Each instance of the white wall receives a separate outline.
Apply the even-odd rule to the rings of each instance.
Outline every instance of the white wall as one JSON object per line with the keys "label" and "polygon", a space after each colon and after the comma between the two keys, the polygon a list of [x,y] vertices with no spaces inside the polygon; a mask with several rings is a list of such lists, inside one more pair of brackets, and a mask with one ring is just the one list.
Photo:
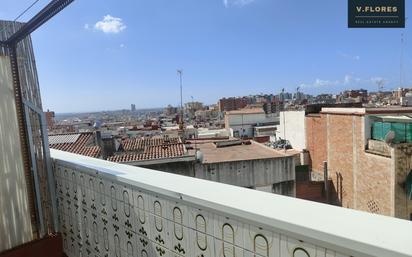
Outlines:
{"label": "white wall", "polygon": [[[254,128],[255,124],[260,123],[268,122],[269,121],[266,117],[266,113],[260,113],[258,114],[227,114],[228,124],[231,129],[233,129],[234,132],[238,131],[239,132],[239,136],[244,136],[253,137],[254,135]],[[241,131],[244,130],[243,132]]]}
{"label": "white wall", "polygon": [[11,75],[10,59],[4,56],[0,56],[0,252],[32,240],[32,233],[27,190],[25,180],[22,154],[20,142],[16,108]]}
{"label": "white wall", "polygon": [[258,123],[265,122],[266,118],[266,116],[263,112],[262,114],[230,114],[229,117],[229,123],[232,125],[251,124],[255,124]]}
{"label": "white wall", "polygon": [[224,129],[210,129],[212,130],[206,129],[200,129],[199,128],[197,137],[199,138],[203,138],[220,137],[226,137],[230,136],[230,132],[228,130]]}
{"label": "white wall", "polygon": [[294,149],[301,150],[306,149],[306,134],[305,115],[305,111],[287,111],[283,112],[280,112],[280,121],[279,119],[280,124],[278,127],[278,132],[276,133],[277,137],[285,138],[290,141],[291,144]]}

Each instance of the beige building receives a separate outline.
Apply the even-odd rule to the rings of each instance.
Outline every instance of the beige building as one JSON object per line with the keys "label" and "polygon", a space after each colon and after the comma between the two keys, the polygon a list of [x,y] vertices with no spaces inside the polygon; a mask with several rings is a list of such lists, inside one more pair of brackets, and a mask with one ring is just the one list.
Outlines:
{"label": "beige building", "polygon": [[273,115],[266,115],[262,107],[254,107],[252,108],[246,108],[238,110],[229,111],[225,112],[225,128],[230,131],[230,136],[239,138],[248,137],[250,138],[254,136],[254,128],[257,126],[278,124],[280,118]]}
{"label": "beige building", "polygon": [[293,150],[286,152],[278,151],[252,140],[248,141],[231,139],[227,140],[199,140],[190,142],[191,146],[198,149],[198,161],[195,165],[195,177],[228,184],[244,187],[251,188],[262,191],[291,196],[295,196],[295,168],[297,156],[297,152]]}

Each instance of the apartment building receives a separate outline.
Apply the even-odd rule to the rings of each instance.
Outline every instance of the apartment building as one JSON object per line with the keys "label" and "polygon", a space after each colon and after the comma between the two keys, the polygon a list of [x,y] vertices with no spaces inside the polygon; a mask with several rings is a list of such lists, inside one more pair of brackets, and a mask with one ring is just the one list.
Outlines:
{"label": "apartment building", "polygon": [[306,116],[306,139],[313,172],[323,174],[323,162],[327,160],[329,178],[332,179],[336,203],[344,207],[406,219],[410,219],[412,214],[412,202],[410,196],[411,189],[412,149],[412,142],[408,135],[412,120],[408,115],[412,113],[412,108],[323,108],[319,114],[310,114]]}
{"label": "apartment building", "polygon": [[245,107],[248,105],[248,101],[247,98],[243,97],[244,98],[236,97],[232,97],[228,98],[223,98],[218,101],[218,107],[220,112],[229,111],[240,109]]}

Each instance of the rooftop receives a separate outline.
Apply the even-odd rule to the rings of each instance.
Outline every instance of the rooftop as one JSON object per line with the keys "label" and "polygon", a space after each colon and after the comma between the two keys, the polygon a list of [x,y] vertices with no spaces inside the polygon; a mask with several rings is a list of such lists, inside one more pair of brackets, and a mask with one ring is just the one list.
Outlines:
{"label": "rooftop", "polygon": [[122,141],[122,145],[124,150],[127,151],[142,151],[149,146],[156,146],[165,145],[176,144],[181,143],[181,142],[180,138],[176,137],[153,137],[149,138],[136,138],[126,139]]}
{"label": "rooftop", "polygon": [[379,114],[389,114],[408,113],[412,113],[412,107],[386,107],[382,108],[322,108],[321,113],[330,114],[335,114],[354,115],[358,115]]}
{"label": "rooftop", "polygon": [[154,145],[145,146],[142,153],[126,153],[118,155],[110,156],[107,160],[109,161],[123,163],[127,163],[146,160],[152,160],[169,158],[173,158],[182,157],[185,155],[186,151],[182,143],[178,143],[176,144]]}
{"label": "rooftop", "polygon": [[83,133],[69,133],[63,134],[49,135],[49,147],[53,149],[65,151],[86,156],[98,158],[101,152],[100,147],[95,145],[94,136],[93,132],[87,132]]}
{"label": "rooftop", "polygon": [[225,113],[229,115],[244,114],[263,114],[265,113],[263,109],[261,108],[244,108],[244,109],[228,111]]}
{"label": "rooftop", "polygon": [[128,163],[153,160],[169,159],[186,157],[188,156],[187,151],[184,145],[179,137],[167,136],[156,136],[148,138],[149,137],[125,139],[121,142],[124,152],[119,152],[112,156],[108,157],[108,161],[116,162],[121,163]]}
{"label": "rooftop", "polygon": [[[196,141],[196,146],[203,155],[203,163],[215,163],[236,161],[251,160],[265,159],[278,158],[286,157],[295,155],[297,152],[288,152],[278,151],[256,142],[250,139],[250,144],[244,144],[234,145],[223,147],[216,147],[215,142],[220,142],[216,140],[189,140],[193,147]],[[231,141],[237,141],[232,139]],[[221,143],[224,140],[220,140]]]}
{"label": "rooftop", "polygon": [[[289,250],[304,249],[311,252],[311,256],[412,256],[412,246],[410,242],[410,233],[412,225],[409,221],[303,200],[199,179],[126,165],[122,165],[88,157],[52,150],[51,155],[56,162],[56,167],[72,169],[81,174],[90,174],[90,179],[95,177],[105,183],[113,181],[115,187],[118,182],[129,192],[149,199],[153,204],[154,198],[159,204],[166,204],[166,210],[172,209],[175,205],[195,212],[194,216],[200,211],[204,216],[203,220],[209,237],[215,240],[221,236],[222,231],[219,227],[226,223],[235,226],[240,230],[233,234],[239,247],[248,248],[247,240],[256,233],[254,229],[267,236],[270,242],[282,248],[273,247],[277,253]],[[186,225],[195,230],[195,221],[191,219]],[[209,220],[214,222],[214,227],[208,224]],[[154,246],[158,246],[153,241],[147,241]],[[149,208],[153,205],[149,204],[141,208]],[[148,223],[154,223],[151,218]],[[190,242],[197,245],[195,240]],[[60,196],[66,197],[65,193]],[[123,216],[123,212],[118,213]]]}
{"label": "rooftop", "polygon": [[380,120],[384,122],[389,122],[406,123],[412,123],[412,117],[408,115],[400,115],[396,116],[390,115],[377,115],[373,117],[375,117]]}

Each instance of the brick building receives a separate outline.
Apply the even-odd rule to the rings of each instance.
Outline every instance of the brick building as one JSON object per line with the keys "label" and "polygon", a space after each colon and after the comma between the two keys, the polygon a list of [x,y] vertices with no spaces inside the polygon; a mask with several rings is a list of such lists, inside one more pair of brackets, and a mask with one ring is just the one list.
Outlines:
{"label": "brick building", "polygon": [[364,89],[361,89],[357,90],[347,90],[341,93],[339,97],[341,102],[348,98],[360,100],[358,101],[363,102],[367,102],[368,98],[368,91]]}
{"label": "brick building", "polygon": [[[316,173],[323,173],[323,161],[328,161],[329,178],[331,179],[336,203],[344,207],[406,219],[410,219],[412,214],[412,202],[408,193],[411,189],[411,185],[407,183],[407,178],[411,176],[412,162],[412,142],[392,143],[388,144],[383,140],[376,140],[372,138],[372,129],[374,122],[388,118],[392,115],[408,114],[412,113],[412,108],[323,108],[319,114],[311,114],[306,116],[306,128],[307,145],[310,155],[312,171]],[[402,121],[412,125],[412,119]]]}
{"label": "brick building", "polygon": [[219,109],[220,112],[236,110],[241,109],[247,106],[248,105],[248,101],[247,98],[243,97],[242,98],[238,97],[231,97],[229,98],[223,98],[218,101],[218,105]]}
{"label": "brick building", "polygon": [[50,129],[54,128],[55,124],[55,112],[47,110],[47,112],[45,112],[46,120],[48,128]]}

